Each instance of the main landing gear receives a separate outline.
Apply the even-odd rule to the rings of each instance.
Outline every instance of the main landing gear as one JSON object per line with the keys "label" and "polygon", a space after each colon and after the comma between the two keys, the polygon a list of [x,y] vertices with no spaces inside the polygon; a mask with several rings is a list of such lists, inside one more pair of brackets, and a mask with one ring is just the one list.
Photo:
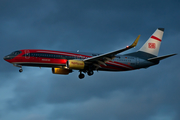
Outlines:
{"label": "main landing gear", "polygon": [[[82,79],[86,76],[82,73],[83,72],[82,71],[80,71],[79,78]],[[94,74],[93,70],[86,71],[88,72],[86,73],[90,76]],[[87,72],[85,71],[83,71],[85,73]]]}
{"label": "main landing gear", "polygon": [[80,72],[79,77],[81,79],[82,79],[86,76],[84,74]]}
{"label": "main landing gear", "polygon": [[92,71],[89,71],[86,73],[90,76],[94,74],[95,73],[91,70]]}

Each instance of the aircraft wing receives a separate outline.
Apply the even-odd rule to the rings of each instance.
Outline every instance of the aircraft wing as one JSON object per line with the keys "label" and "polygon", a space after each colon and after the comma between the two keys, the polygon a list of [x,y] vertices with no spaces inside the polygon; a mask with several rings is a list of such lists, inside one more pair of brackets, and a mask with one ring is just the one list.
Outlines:
{"label": "aircraft wing", "polygon": [[132,44],[129,46],[125,47],[125,48],[114,51],[99,55],[89,58],[83,60],[84,62],[88,64],[92,64],[98,68],[99,68],[101,64],[106,66],[106,64],[105,63],[109,61],[110,61],[116,57],[114,56],[120,53],[130,49],[136,46],[139,40],[140,36],[140,34],[133,43],[134,44]]}

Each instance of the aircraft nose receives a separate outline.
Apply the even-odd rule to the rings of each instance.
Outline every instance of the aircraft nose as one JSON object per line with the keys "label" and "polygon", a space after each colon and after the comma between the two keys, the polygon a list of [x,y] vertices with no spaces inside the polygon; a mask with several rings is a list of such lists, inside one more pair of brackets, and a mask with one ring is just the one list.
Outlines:
{"label": "aircraft nose", "polygon": [[5,60],[10,59],[10,56],[5,56],[3,59]]}

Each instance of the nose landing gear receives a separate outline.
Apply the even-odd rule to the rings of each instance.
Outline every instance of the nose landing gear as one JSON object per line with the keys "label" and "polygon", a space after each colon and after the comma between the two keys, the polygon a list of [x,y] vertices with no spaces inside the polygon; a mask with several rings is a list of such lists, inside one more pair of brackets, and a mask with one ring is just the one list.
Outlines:
{"label": "nose landing gear", "polygon": [[20,73],[24,71],[23,70],[21,67],[19,70]]}
{"label": "nose landing gear", "polygon": [[13,64],[13,66],[21,68],[19,70],[20,73],[23,72],[22,66],[21,65]]}

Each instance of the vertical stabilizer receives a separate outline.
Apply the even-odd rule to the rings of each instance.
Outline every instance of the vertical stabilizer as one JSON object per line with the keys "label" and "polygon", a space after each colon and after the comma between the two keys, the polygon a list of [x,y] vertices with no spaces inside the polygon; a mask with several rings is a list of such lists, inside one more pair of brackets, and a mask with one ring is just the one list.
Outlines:
{"label": "vertical stabilizer", "polygon": [[158,28],[147,41],[140,49],[139,51],[142,51],[153,55],[158,56],[159,51],[161,42],[163,36],[164,30],[164,28]]}

